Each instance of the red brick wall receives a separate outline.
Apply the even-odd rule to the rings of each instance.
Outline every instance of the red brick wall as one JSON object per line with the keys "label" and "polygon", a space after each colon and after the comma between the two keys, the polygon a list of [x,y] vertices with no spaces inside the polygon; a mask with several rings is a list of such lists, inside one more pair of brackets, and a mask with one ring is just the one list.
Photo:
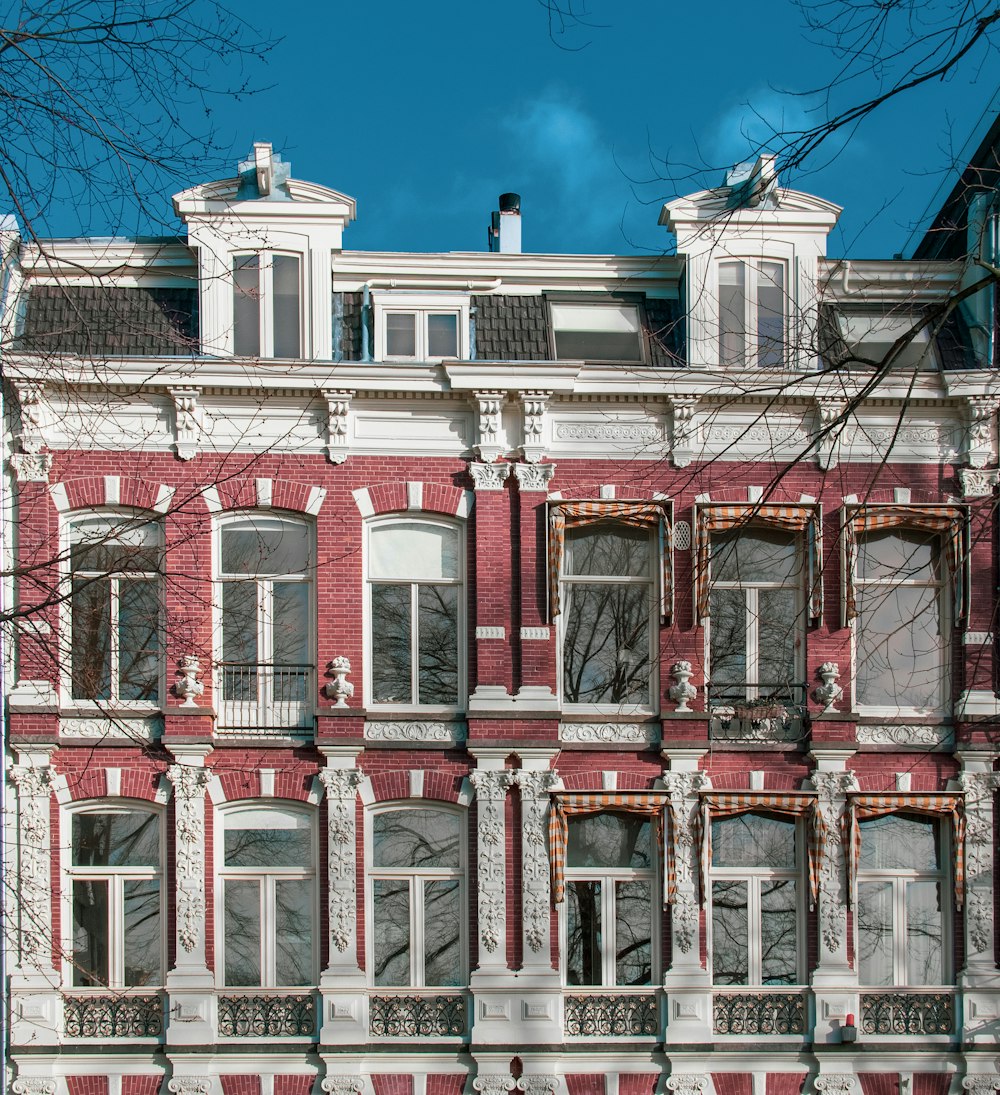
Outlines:
{"label": "red brick wall", "polygon": [[605,1078],[603,1074],[567,1074],[565,1078],[569,1095],[606,1095]]}
{"label": "red brick wall", "polygon": [[91,1076],[67,1076],[66,1081],[69,1095],[108,1095],[109,1085],[108,1077],[101,1075]]}
{"label": "red brick wall", "polygon": [[376,1095],[413,1095],[413,1077],[409,1074],[373,1074],[371,1078],[374,1089]]}
{"label": "red brick wall", "polygon": [[259,1075],[234,1074],[220,1076],[221,1083],[224,1095],[260,1095],[261,1089],[261,1080]]}

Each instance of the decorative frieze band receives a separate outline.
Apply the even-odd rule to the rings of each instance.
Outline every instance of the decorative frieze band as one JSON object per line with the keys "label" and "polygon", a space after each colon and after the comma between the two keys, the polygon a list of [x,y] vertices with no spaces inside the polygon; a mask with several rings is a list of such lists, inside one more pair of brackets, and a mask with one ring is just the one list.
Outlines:
{"label": "decorative frieze band", "polygon": [[561,722],[559,726],[559,740],[570,743],[644,744],[658,741],[660,736],[658,723],[591,723]]}
{"label": "decorative frieze band", "polygon": [[545,626],[539,626],[537,627],[522,627],[520,630],[520,638],[524,641],[548,641],[550,638],[550,628]]}
{"label": "decorative frieze band", "polygon": [[506,630],[505,626],[485,625],[476,626],[475,633],[476,639],[501,640],[506,639]]}
{"label": "decorative frieze band", "polygon": [[453,743],[465,740],[467,731],[466,723],[458,721],[399,720],[401,721],[369,721],[365,723],[364,732],[365,739],[371,741],[410,743]]}
{"label": "decorative frieze band", "polygon": [[856,731],[858,744],[883,744],[899,746],[941,746],[951,744],[954,732],[953,727],[946,724],[859,724]]}

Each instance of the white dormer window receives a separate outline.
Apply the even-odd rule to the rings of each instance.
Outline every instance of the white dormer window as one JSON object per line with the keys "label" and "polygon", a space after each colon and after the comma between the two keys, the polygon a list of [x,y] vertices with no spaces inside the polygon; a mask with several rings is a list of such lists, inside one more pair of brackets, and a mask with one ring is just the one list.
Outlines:
{"label": "white dormer window", "polygon": [[469,298],[467,294],[420,292],[373,292],[376,359],[388,361],[432,361],[450,358],[463,359],[469,357]]}
{"label": "white dormer window", "polygon": [[718,264],[719,338],[719,355],[722,366],[754,366],[764,368],[777,368],[784,364],[786,353],[787,297],[786,263],[778,261],[739,259],[723,261]]}
{"label": "white dormer window", "polygon": [[302,314],[301,261],[298,255],[266,251],[235,255],[232,262],[233,294],[233,351],[236,356],[274,358],[301,358],[302,336]]}

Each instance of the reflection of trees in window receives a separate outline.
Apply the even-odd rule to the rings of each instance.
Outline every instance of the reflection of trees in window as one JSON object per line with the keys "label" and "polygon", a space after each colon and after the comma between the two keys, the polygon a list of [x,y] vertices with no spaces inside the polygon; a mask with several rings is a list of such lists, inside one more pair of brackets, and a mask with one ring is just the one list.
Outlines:
{"label": "reflection of trees in window", "polygon": [[418,807],[375,812],[372,821],[371,862],[370,868],[373,928],[372,965],[375,986],[450,987],[464,984],[462,929],[465,915],[461,870],[462,817],[458,813],[431,807]]}
{"label": "reflection of trees in window", "polygon": [[315,876],[312,821],[305,812],[275,807],[240,809],[224,814],[222,883],[223,891],[223,920],[224,981],[227,986],[300,986],[314,983]]}
{"label": "reflection of trees in window", "polygon": [[160,859],[160,816],[148,810],[116,809],[73,813],[71,825],[72,955],[74,987],[134,987],[162,984],[162,909]]}
{"label": "reflection of trees in window", "polygon": [[652,538],[649,531],[603,521],[565,530],[565,558],[562,577],[563,628],[562,649],[564,699],[570,703],[651,705],[652,701],[651,679],[653,638],[652,617],[654,591]]}
{"label": "reflection of trees in window", "polygon": [[759,528],[743,528],[737,531],[712,534],[709,639],[710,689],[713,701],[724,704],[759,698],[787,702],[802,702],[802,638],[804,629],[803,562],[797,535]]}
{"label": "reflection of trees in window", "polygon": [[155,701],[159,698],[161,666],[161,581],[163,552],[161,531],[157,523],[118,516],[80,518],[70,527],[72,695],[74,699]]}
{"label": "reflection of trees in window", "polygon": [[913,530],[868,532],[859,539],[856,580],[857,618],[855,625],[856,670],[855,675],[856,701],[863,705],[939,710],[947,698],[949,655],[943,615],[943,569],[940,558],[940,539],[936,534]]}
{"label": "reflection of trees in window", "polygon": [[459,658],[462,611],[461,598],[462,565],[458,528],[428,522],[402,521],[370,528],[368,566],[371,624],[371,690],[373,703],[457,705],[460,701]]}
{"label": "reflection of trees in window", "polygon": [[940,823],[934,819],[894,814],[859,822],[861,846],[858,868],[856,917],[860,982],[872,986],[907,985],[941,985],[951,974],[945,950],[945,915],[942,904],[944,878]]}
{"label": "reflection of trees in window", "polygon": [[712,916],[711,927],[713,980],[718,985],[791,985],[800,983],[799,940],[799,874],[795,823],[748,812],[731,818],[713,820],[711,827],[712,850],[711,871]]}
{"label": "reflection of trees in window", "polygon": [[568,984],[583,986],[620,985],[648,985],[652,983],[653,952],[653,898],[654,877],[651,854],[651,821],[641,816],[608,812],[569,819],[566,867],[566,915],[565,976]]}

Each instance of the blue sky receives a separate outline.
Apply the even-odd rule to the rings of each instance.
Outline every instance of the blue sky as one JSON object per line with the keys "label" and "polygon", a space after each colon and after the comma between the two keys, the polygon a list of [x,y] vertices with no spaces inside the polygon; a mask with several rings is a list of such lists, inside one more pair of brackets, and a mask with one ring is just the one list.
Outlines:
{"label": "blue sky", "polygon": [[[539,0],[506,0],[506,4],[456,0],[356,2],[303,0],[291,6],[248,0],[239,9],[261,31],[284,35],[261,76],[259,93],[218,107],[214,121],[235,162],[255,140],[270,140],[292,164],[293,174],[343,191],[358,199],[359,217],[344,239],[348,248],[391,250],[482,250],[490,212],[501,190],[522,193],[525,251],[654,253],[666,243],[656,221],[661,201],[721,180],[720,166],[750,157],[773,127],[808,122],[815,100],[794,95],[824,82],[835,71],[836,58],[803,35],[800,13],[789,0],[684,4],[653,0],[588,0],[593,26],[566,34],[562,50],[549,37],[545,10]],[[822,152],[808,172],[782,181],[846,207],[830,253],[882,257],[901,249],[997,92],[996,65],[985,64],[913,93],[880,111],[850,138]]]}

